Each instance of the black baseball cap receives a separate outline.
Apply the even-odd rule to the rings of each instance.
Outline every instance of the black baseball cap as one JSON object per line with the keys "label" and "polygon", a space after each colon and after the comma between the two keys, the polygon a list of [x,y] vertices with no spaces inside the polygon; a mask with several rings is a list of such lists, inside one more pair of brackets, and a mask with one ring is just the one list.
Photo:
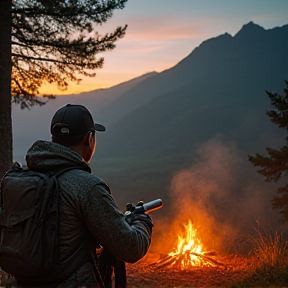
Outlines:
{"label": "black baseball cap", "polygon": [[67,138],[72,138],[76,137],[83,136],[90,131],[98,131],[102,132],[106,130],[103,125],[94,123],[94,121],[91,114],[85,106],[72,104],[67,104],[67,105],[59,109],[54,115],[51,121],[51,125],[50,129],[52,136],[63,136]]}

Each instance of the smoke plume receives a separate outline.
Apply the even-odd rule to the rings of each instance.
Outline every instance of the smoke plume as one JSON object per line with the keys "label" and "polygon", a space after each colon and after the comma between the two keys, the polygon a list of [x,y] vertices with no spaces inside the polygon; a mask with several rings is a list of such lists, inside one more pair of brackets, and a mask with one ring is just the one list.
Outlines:
{"label": "smoke plume", "polygon": [[162,227],[161,235],[154,245],[155,249],[166,252],[176,246],[178,234],[183,230],[183,226],[191,219],[193,227],[197,228],[197,234],[203,243],[206,250],[214,250],[220,253],[241,252],[245,246],[245,235],[252,233],[257,221],[277,228],[279,215],[271,209],[271,200],[276,189],[271,184],[267,184],[248,160],[246,155],[242,155],[234,144],[223,140],[220,135],[201,145],[197,150],[197,161],[189,168],[175,174],[171,182],[170,198],[171,206],[169,216],[156,225]]}

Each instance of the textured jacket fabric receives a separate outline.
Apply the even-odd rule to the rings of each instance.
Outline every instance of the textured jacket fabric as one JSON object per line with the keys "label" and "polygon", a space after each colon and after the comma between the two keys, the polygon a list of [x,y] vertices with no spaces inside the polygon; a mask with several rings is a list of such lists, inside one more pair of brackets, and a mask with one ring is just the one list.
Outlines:
{"label": "textured jacket fabric", "polygon": [[[59,215],[60,253],[61,261],[63,261],[73,254],[88,236],[94,240],[95,245],[91,248],[92,252],[99,244],[107,251],[123,261],[131,263],[136,262],[144,256],[148,250],[151,240],[151,228],[146,222],[139,219],[128,224],[125,215],[119,211],[107,185],[99,178],[90,174],[90,168],[82,158],[78,152],[58,144],[46,141],[39,140],[34,143],[27,153],[26,158],[28,168],[32,170],[43,171],[52,170],[69,165],[76,165],[83,168],[70,170],[59,177],[60,190],[59,207]],[[76,271],[70,278],[58,287],[99,287],[93,271],[93,262],[90,256],[87,254],[87,261],[80,267]]]}

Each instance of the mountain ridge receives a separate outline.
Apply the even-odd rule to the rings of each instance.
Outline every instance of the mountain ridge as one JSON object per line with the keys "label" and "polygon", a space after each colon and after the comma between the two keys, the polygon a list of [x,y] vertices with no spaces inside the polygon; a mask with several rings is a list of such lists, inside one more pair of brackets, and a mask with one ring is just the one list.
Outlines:
{"label": "mountain ridge", "polygon": [[[239,128],[245,121],[245,115],[254,111],[260,118],[252,120],[262,127],[261,123],[270,126],[269,119],[266,118],[265,111],[269,106],[269,100],[265,93],[266,90],[278,91],[282,88],[284,81],[287,77],[288,57],[286,52],[288,48],[288,25],[284,25],[280,30],[266,30],[258,29],[257,25],[250,23],[243,27],[241,45],[239,43],[238,32],[234,37],[224,34],[204,42],[187,57],[170,69],[158,74],[128,91],[135,90],[145,84],[147,90],[155,85],[155,79],[162,77],[163,82],[169,84],[171,79],[169,73],[181,75],[182,78],[186,77],[187,81],[186,85],[180,85],[176,88],[152,98],[143,106],[139,107],[118,120],[118,122],[110,127],[111,133],[102,136],[104,149],[102,158],[120,156],[124,158],[135,157],[157,157],[173,153],[179,153],[183,150],[188,153],[189,146],[212,138],[218,133],[223,133],[235,141],[240,141],[239,145],[244,147],[252,132],[244,137],[245,129],[249,129],[249,123],[245,127]],[[176,133],[179,140],[173,142],[162,132],[170,121],[175,126],[186,126],[196,129],[199,138],[190,136],[184,141],[185,135],[188,131]],[[236,112],[232,116],[230,132],[223,128],[229,124],[225,119],[224,114],[229,119],[228,109]],[[201,109],[206,109],[207,118],[216,128],[212,131],[200,112]],[[191,124],[190,126],[179,120],[185,118],[181,113],[186,113],[186,123],[193,121],[199,122],[198,129]],[[249,29],[259,32],[251,42]],[[170,148],[165,152],[165,148],[158,149],[157,146],[164,147],[167,142],[171,141]],[[249,146],[254,150],[261,143],[256,140],[254,144]],[[233,128],[240,131],[238,136],[233,132]],[[149,127],[155,127],[157,132],[153,133]],[[171,135],[176,134],[171,130],[166,134]],[[242,40],[245,34],[247,35],[246,41]],[[151,123],[152,117],[157,124]],[[146,143],[146,147],[142,147],[141,143]],[[149,88],[149,81],[153,82]]]}
{"label": "mountain ridge", "polygon": [[[97,112],[128,90],[138,83],[158,73],[156,72],[150,72],[109,88],[92,90],[93,91],[76,94],[59,96],[54,99],[47,102],[44,106],[40,107],[36,106],[22,110],[19,105],[13,104],[12,107],[13,143],[13,154],[15,159],[21,163],[24,163],[24,156],[27,150],[33,142],[38,139],[50,140],[50,130],[49,130],[51,118],[58,108],[63,106],[69,103],[80,104],[88,107],[97,122],[102,122]],[[39,121],[35,121],[35,119],[39,119]]]}
{"label": "mountain ridge", "polygon": [[[238,40],[236,42],[240,41],[239,34],[250,38],[251,31],[257,31],[259,29],[266,34],[278,28],[282,31],[283,27],[287,29],[288,25],[284,25],[280,28],[278,27],[266,30],[251,21],[242,27],[240,31],[233,36],[227,33],[205,40],[188,55],[174,66],[155,75],[146,81],[142,82],[117,99],[118,103],[112,103],[112,105],[107,107],[101,111],[99,117],[110,112],[113,116],[108,119],[107,120],[108,125],[112,124],[119,120],[124,115],[135,109],[144,105],[154,98],[171,90],[176,89],[189,83],[191,76],[187,73],[180,72],[177,70],[183,70],[183,66],[189,69],[192,64],[195,68],[195,71],[193,77],[197,80],[196,72],[204,74],[207,73],[207,69],[211,64],[206,61],[205,60],[206,55],[202,56],[198,58],[199,52],[203,54],[203,49],[207,49],[206,54],[213,53],[215,54],[215,51],[208,51],[211,47],[210,43],[213,43],[213,49],[217,51],[217,43],[221,48],[223,45],[230,45],[232,41]],[[137,99],[133,96],[137,93]],[[202,74],[199,78],[203,77]]]}

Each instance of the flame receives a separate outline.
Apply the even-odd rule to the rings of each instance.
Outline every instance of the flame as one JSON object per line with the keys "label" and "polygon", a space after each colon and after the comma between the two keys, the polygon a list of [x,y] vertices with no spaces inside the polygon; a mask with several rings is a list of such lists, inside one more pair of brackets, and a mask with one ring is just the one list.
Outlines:
{"label": "flame", "polygon": [[212,251],[203,251],[203,245],[200,240],[197,236],[197,229],[193,228],[191,220],[189,220],[187,225],[184,224],[185,232],[184,236],[182,235],[178,235],[178,243],[177,248],[174,249],[174,252],[170,252],[167,257],[161,259],[154,263],[149,265],[158,269],[166,267],[170,268],[187,269],[192,268],[196,266],[221,266],[227,268],[225,264],[218,261],[213,257],[216,256],[216,252]]}
{"label": "flame", "polygon": [[168,255],[175,258],[175,261],[170,264],[175,265],[180,259],[181,267],[182,268],[188,268],[192,266],[196,266],[201,265],[203,261],[199,255],[203,255],[204,253],[203,251],[202,253],[203,246],[200,239],[196,237],[197,231],[197,229],[193,228],[191,220],[189,220],[187,225],[184,225],[185,231],[185,235],[178,235],[178,243],[177,248],[174,252],[170,252]]}

